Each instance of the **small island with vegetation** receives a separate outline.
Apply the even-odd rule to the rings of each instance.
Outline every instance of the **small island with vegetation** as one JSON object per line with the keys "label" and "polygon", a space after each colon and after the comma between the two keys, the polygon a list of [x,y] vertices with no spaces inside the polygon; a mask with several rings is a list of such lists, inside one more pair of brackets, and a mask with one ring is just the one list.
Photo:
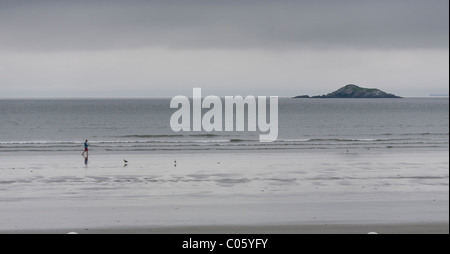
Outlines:
{"label": "small island with vegetation", "polygon": [[296,96],[293,98],[401,98],[401,97],[388,93],[382,91],[378,89],[372,88],[363,88],[353,84],[349,84],[331,93],[324,95],[313,96],[311,97],[308,95],[302,95]]}

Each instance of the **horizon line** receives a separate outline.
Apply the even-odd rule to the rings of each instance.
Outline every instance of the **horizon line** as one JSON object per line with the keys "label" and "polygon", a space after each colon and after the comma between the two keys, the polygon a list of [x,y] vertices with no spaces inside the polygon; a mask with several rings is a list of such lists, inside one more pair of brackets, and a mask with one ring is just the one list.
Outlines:
{"label": "horizon line", "polygon": [[[170,99],[174,96],[162,96],[140,97],[135,97],[129,96],[131,97],[0,97],[0,100],[65,100],[63,99],[72,100],[91,100],[99,99],[97,100],[104,99]],[[424,96],[401,96],[401,98],[448,98],[450,95],[426,95]],[[326,98],[329,99],[387,99],[385,98]],[[294,99],[295,96],[276,96],[280,98]],[[311,98],[306,99],[324,99],[322,98]],[[202,96],[203,99],[208,96]],[[223,96],[217,96],[220,97],[225,97]],[[239,96],[238,94],[234,96]],[[190,98],[192,97],[187,97]]]}

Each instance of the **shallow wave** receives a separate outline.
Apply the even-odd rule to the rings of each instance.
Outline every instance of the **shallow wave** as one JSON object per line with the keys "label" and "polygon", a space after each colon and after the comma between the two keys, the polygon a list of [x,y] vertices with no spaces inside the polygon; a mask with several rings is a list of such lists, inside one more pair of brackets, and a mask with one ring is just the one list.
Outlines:
{"label": "shallow wave", "polygon": [[423,132],[419,133],[402,133],[398,134],[392,133],[385,133],[381,135],[388,136],[394,135],[397,136],[426,136],[430,135],[443,136],[449,136],[449,132],[444,133],[438,132],[434,133],[428,132]]}
{"label": "shallow wave", "polygon": [[[208,134],[175,135],[127,135],[120,138],[109,140],[90,140],[91,148],[98,151],[159,151],[222,150],[278,150],[331,149],[361,149],[420,148],[428,148],[433,147],[447,149],[449,143],[448,136],[444,133],[437,135],[429,137],[425,135],[411,136],[406,137],[405,135],[377,137],[334,137],[282,138],[270,143],[261,143],[256,137]],[[83,141],[65,140],[29,140],[27,141],[0,141],[0,152],[21,152],[64,151],[77,151],[82,149]]]}
{"label": "shallow wave", "polygon": [[122,138],[170,138],[189,137],[218,137],[223,135],[214,134],[210,133],[204,133],[206,134],[200,133],[202,134],[189,134],[185,135],[181,134],[155,134],[137,135],[139,134],[129,135],[117,136],[115,137]]}
{"label": "shallow wave", "polygon": [[0,145],[25,145],[42,144],[82,144],[85,142],[79,141],[0,141]]}
{"label": "shallow wave", "polygon": [[196,137],[214,137],[223,136],[221,135],[209,133],[205,133],[207,134],[193,134],[187,135],[185,136]]}
{"label": "shallow wave", "polygon": [[131,138],[154,138],[175,137],[182,137],[185,135],[177,134],[172,134],[168,135],[130,135],[118,136],[116,137]]}
{"label": "shallow wave", "polygon": [[307,142],[313,140],[311,139],[279,139],[275,142]]}
{"label": "shallow wave", "polygon": [[235,139],[230,139],[230,142],[235,142],[233,143],[240,142],[254,142],[258,140],[241,139],[237,139],[237,138]]}

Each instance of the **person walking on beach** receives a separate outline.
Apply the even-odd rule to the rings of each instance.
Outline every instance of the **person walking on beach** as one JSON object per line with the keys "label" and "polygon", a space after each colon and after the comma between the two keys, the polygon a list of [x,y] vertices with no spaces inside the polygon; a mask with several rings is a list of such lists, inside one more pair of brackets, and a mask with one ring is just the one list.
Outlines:
{"label": "person walking on beach", "polygon": [[[88,147],[89,145],[88,140],[85,140],[84,145],[84,153],[83,151],[82,156],[88,157],[87,156],[88,156]],[[86,154],[86,156],[84,155]]]}

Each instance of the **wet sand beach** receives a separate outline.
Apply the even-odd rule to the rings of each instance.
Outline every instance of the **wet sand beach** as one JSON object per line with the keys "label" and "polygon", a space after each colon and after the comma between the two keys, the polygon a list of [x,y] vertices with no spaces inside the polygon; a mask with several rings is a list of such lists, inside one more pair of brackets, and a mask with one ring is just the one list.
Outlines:
{"label": "wet sand beach", "polygon": [[[385,153],[380,152],[338,153],[218,153],[206,154],[165,154],[91,155],[87,165],[81,156],[64,155],[54,156],[35,155],[30,156],[18,155],[2,156],[0,190],[0,233],[250,233],[448,233],[449,202],[448,197],[448,154],[444,152],[407,152]],[[125,157],[130,162],[124,166]]]}

